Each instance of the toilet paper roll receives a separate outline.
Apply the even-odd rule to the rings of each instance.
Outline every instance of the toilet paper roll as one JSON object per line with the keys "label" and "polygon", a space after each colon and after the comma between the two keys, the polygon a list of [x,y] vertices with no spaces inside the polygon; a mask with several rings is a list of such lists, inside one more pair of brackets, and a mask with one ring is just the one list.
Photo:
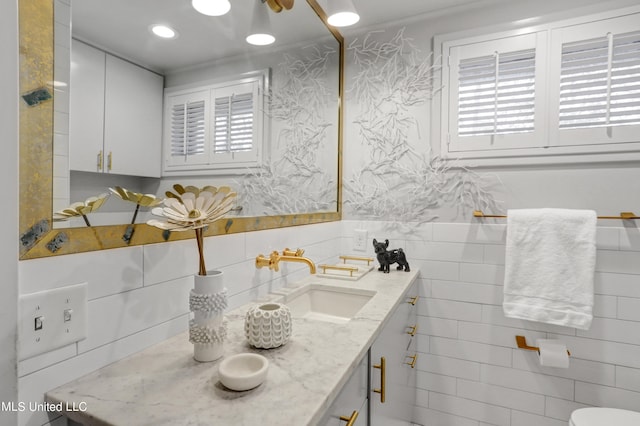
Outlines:
{"label": "toilet paper roll", "polygon": [[562,368],[569,368],[569,357],[566,346],[564,343],[559,340],[545,339],[538,339],[537,342],[540,352],[539,356],[540,364],[544,366]]}

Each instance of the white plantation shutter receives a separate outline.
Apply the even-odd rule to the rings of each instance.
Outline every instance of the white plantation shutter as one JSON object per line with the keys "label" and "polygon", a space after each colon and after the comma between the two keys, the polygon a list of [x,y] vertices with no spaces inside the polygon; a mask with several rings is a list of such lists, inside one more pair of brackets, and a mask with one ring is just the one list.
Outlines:
{"label": "white plantation shutter", "polygon": [[535,123],[535,49],[500,54],[498,51],[492,56],[467,59],[460,61],[458,76],[459,85],[458,98],[458,136],[502,134],[533,131]]}
{"label": "white plantation shutter", "polygon": [[257,99],[258,100],[259,87],[257,82],[250,82],[218,88],[213,93],[214,104],[213,113],[213,130],[212,163],[222,163],[232,161],[243,161],[250,158],[255,157],[257,148],[256,143],[256,117],[259,112]]}
{"label": "white plantation shutter", "polygon": [[539,131],[541,113],[537,109],[544,93],[545,82],[543,73],[545,62],[539,51],[544,49],[546,42],[546,33],[542,32],[484,41],[462,43],[444,48],[449,50],[448,71],[449,99],[448,113],[443,116],[443,125],[447,127],[447,149],[451,152],[459,152],[522,148],[536,143],[534,139]]}
{"label": "white plantation shutter", "polygon": [[171,114],[171,156],[184,156],[195,155],[204,153],[205,143],[205,105],[204,101],[198,101],[196,102],[189,102],[182,104],[173,106]]}
{"label": "white plantation shutter", "polygon": [[640,14],[636,13],[608,19],[604,19],[554,30],[552,37],[554,61],[550,70],[553,77],[549,87],[557,89],[550,92],[550,143],[560,146],[583,146],[590,151],[610,152],[639,149],[630,145],[640,143]]}
{"label": "white plantation shutter", "polygon": [[208,91],[199,91],[170,98],[168,105],[168,117],[167,121],[168,131],[168,154],[167,163],[172,165],[202,163],[208,161],[206,150],[207,126],[206,119],[208,111],[207,105]]}
{"label": "white plantation shutter", "polygon": [[563,44],[562,49],[560,80],[559,129],[566,129],[640,124],[640,30],[629,33],[614,35],[610,33],[602,37],[589,40]]}
{"label": "white plantation shutter", "polygon": [[253,97],[253,93],[243,93],[241,94],[215,98],[214,149],[214,153],[238,152],[251,150],[253,146],[253,118],[254,112]]}

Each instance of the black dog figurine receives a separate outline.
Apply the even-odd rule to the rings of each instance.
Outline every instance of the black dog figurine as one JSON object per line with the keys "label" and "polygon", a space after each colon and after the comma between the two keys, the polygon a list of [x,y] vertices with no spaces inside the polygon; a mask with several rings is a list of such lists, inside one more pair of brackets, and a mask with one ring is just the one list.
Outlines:
{"label": "black dog figurine", "polygon": [[386,251],[389,245],[389,241],[387,238],[383,244],[383,242],[379,242],[375,239],[373,239],[373,246],[380,266],[378,270],[384,273],[390,273],[390,265],[394,263],[398,263],[397,270],[405,270],[406,272],[410,272],[410,268],[402,248]]}

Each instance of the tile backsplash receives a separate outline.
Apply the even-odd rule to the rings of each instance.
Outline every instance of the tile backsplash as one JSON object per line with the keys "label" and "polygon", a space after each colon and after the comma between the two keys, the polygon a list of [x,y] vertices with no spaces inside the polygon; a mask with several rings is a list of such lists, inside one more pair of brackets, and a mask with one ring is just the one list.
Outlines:
{"label": "tile backsplash", "polygon": [[[204,247],[208,268],[224,270],[231,309],[251,301],[261,295],[308,275],[306,265],[285,264],[278,273],[254,267],[255,256],[276,250],[301,247],[315,263],[332,261],[340,254],[374,255],[372,245],[363,254],[353,250],[354,229],[367,229],[369,239],[389,239],[391,248],[403,247],[412,268],[420,270],[419,335],[418,379],[415,424],[446,426],[468,425],[473,426],[566,426],[571,411],[589,404],[640,410],[640,324],[640,234],[636,228],[599,227],[594,322],[588,331],[505,318],[501,310],[506,228],[505,224],[430,223],[398,226],[380,221],[346,221],[208,238]],[[197,265],[197,250],[194,240],[176,242],[20,262],[20,295],[86,281],[89,285],[89,338],[80,342],[18,363],[20,401],[41,401],[44,392],[186,330],[188,314],[187,297]],[[536,353],[516,349],[514,335],[523,334],[531,343],[540,338],[561,338],[572,352],[569,369],[540,367]],[[20,414],[20,425],[65,424],[41,412]]]}

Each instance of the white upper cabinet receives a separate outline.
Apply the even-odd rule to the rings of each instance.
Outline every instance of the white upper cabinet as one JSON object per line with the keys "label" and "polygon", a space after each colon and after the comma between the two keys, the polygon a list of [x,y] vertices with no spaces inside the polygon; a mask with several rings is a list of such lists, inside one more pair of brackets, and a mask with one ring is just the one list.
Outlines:
{"label": "white upper cabinet", "polygon": [[70,169],[74,170],[160,178],[161,170],[163,81],[164,77],[75,40],[72,44],[72,56],[70,99]]}
{"label": "white upper cabinet", "polygon": [[73,39],[72,44],[70,85],[70,116],[69,120],[70,146],[70,170],[94,172],[102,170],[98,156],[103,151],[104,109],[105,53]]}

